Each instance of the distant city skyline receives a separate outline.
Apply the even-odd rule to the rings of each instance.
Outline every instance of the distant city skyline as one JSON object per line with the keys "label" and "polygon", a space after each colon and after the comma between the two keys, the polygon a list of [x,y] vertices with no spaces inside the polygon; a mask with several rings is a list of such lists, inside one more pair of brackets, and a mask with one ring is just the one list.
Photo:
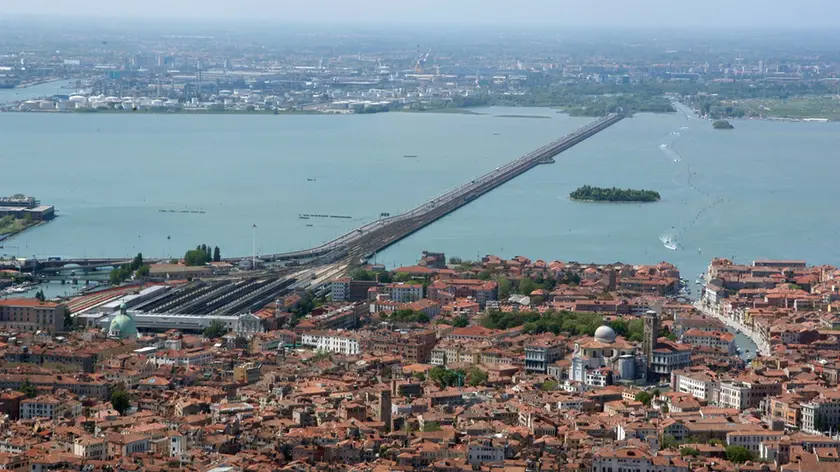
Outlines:
{"label": "distant city skyline", "polygon": [[788,26],[793,27],[840,27],[840,3],[835,0],[804,0],[797,2],[774,0],[690,0],[678,3],[668,0],[602,0],[598,2],[585,2],[566,0],[526,0],[514,3],[497,0],[427,0],[423,2],[404,2],[384,0],[312,0],[305,2],[277,2],[266,0],[242,0],[233,3],[220,0],[153,0],[122,2],[102,0],[77,0],[73,2],[62,0],[4,0],[0,18],[6,15],[55,15],[79,17],[122,17],[160,19],[228,19],[260,21],[314,22],[471,23],[532,23],[571,26],[640,26],[731,27],[743,28]]}

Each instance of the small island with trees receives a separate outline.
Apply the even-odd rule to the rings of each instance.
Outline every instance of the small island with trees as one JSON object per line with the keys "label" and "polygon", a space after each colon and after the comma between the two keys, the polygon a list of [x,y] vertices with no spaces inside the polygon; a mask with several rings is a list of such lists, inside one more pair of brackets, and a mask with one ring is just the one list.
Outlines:
{"label": "small island with trees", "polygon": [[570,193],[571,200],[590,202],[655,202],[661,199],[660,194],[652,190],[643,190],[594,187],[585,185]]}
{"label": "small island with trees", "polygon": [[717,130],[734,129],[734,127],[729,121],[725,120],[717,120],[712,123],[713,128]]}

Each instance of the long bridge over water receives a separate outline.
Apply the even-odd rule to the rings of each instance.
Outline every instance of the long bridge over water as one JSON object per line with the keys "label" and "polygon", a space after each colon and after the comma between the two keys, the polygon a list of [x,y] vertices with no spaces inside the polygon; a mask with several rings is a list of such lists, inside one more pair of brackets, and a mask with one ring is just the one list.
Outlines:
{"label": "long bridge over water", "polygon": [[[573,132],[455,188],[407,212],[373,221],[319,246],[298,251],[258,256],[262,262],[297,262],[303,264],[322,265],[341,261],[354,262],[369,258],[376,252],[384,249],[518,176],[539,165],[553,162],[555,156],[604,130],[623,119],[625,115],[618,113],[602,117]],[[129,262],[126,258],[103,258],[99,259],[72,259],[37,261],[39,271],[54,272],[71,268],[84,269],[117,265]],[[223,259],[229,262],[236,262],[251,258],[247,256]]]}

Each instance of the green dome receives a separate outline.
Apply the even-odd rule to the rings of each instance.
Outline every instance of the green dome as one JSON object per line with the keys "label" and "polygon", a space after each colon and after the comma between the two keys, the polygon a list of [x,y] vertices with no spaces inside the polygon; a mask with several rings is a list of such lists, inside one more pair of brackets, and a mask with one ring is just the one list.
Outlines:
{"label": "green dome", "polygon": [[120,308],[120,313],[115,316],[112,320],[109,327],[108,336],[110,337],[124,339],[137,337],[137,330],[135,320],[129,315],[128,315],[125,303],[123,303]]}

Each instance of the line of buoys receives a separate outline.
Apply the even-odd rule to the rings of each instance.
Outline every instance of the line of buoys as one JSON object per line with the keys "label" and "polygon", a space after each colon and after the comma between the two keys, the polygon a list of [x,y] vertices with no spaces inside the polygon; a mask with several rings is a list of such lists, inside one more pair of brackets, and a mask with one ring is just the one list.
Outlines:
{"label": "line of buoys", "polygon": [[[669,240],[675,242],[676,238],[683,235],[687,230],[695,225],[704,216],[706,212],[711,210],[723,202],[724,198],[716,198],[700,209],[694,217],[688,224],[683,226],[677,231],[673,231],[674,227],[671,228]],[[689,187],[703,197],[710,199],[712,198],[711,194],[697,186],[692,179],[698,172],[693,171],[690,163],[686,163],[686,182]],[[660,149],[668,154],[676,156],[673,162],[683,162],[682,157],[675,146],[677,139],[683,135],[679,132],[671,132],[670,135],[675,137],[670,144],[660,144]],[[685,131],[689,127],[681,127],[679,131]],[[676,179],[671,181],[677,183]],[[664,236],[660,236],[661,241]]]}

